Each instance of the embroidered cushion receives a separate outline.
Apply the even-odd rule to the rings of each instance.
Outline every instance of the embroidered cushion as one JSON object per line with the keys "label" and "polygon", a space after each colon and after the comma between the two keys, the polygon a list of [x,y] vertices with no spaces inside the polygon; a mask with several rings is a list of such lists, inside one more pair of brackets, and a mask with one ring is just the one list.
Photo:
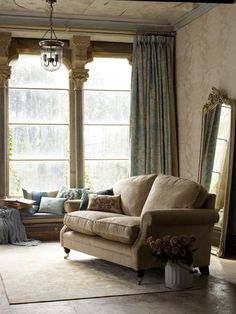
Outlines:
{"label": "embroidered cushion", "polygon": [[117,213],[122,214],[122,212],[120,204],[120,195],[113,195],[115,196],[108,195],[104,195],[90,194],[89,197],[88,210],[102,211],[107,212]]}

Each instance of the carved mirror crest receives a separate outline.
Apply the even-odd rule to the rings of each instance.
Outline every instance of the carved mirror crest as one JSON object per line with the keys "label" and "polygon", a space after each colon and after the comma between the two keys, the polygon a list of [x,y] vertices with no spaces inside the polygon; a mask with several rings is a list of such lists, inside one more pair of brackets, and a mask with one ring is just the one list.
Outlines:
{"label": "carved mirror crest", "polygon": [[199,168],[199,182],[211,193],[216,194],[216,200],[215,209],[219,214],[219,221],[214,225],[212,244],[213,252],[222,257],[225,253],[226,238],[229,212],[230,196],[232,173],[234,145],[235,121],[235,108],[236,104],[235,100],[229,98],[221,91],[213,87],[211,92],[208,98],[208,102],[204,105],[202,115],[202,127],[201,144]]}

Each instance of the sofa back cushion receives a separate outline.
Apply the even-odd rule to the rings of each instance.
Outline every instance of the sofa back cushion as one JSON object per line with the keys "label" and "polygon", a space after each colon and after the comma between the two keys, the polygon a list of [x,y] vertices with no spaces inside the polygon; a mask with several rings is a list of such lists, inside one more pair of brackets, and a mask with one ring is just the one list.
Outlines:
{"label": "sofa back cushion", "polygon": [[150,192],[144,205],[142,213],[148,210],[158,209],[165,208],[201,208],[206,199],[208,195],[207,190],[203,188],[200,184],[190,180],[172,176],[168,175],[158,175],[153,184]]}
{"label": "sofa back cushion", "polygon": [[154,181],[157,176],[156,174],[152,174],[146,175],[135,176],[125,179],[119,181],[114,184],[113,189],[114,194],[121,196],[121,207],[124,213],[125,214],[131,216],[140,216],[143,206],[146,200],[151,188]]}

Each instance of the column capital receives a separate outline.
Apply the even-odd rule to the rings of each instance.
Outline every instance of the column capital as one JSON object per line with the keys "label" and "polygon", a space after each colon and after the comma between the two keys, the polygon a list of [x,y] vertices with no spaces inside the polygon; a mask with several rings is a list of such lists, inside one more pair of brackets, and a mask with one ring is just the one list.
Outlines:
{"label": "column capital", "polygon": [[70,42],[70,47],[72,51],[72,69],[70,75],[70,79],[74,82],[75,88],[76,89],[82,89],[84,81],[85,83],[89,77],[88,70],[89,69],[85,69],[85,65],[90,61],[93,59],[89,56],[90,38],[89,36],[73,36]]}
{"label": "column capital", "polygon": [[82,89],[84,82],[86,82],[89,76],[88,71],[88,69],[80,68],[76,68],[78,69],[72,69],[70,72],[70,78],[73,82],[74,84],[74,88],[79,90],[83,90]]}

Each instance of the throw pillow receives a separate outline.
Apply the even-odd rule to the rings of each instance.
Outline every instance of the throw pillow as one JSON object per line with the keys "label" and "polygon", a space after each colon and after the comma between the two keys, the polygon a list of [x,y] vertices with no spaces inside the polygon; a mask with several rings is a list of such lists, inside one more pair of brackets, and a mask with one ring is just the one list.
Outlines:
{"label": "throw pillow", "polygon": [[23,188],[22,187],[23,197],[27,199],[33,200],[35,201],[34,205],[30,208],[27,208],[24,213],[21,214],[27,216],[33,216],[39,209],[42,196],[49,197],[56,197],[56,196],[58,192],[57,190],[53,191],[42,192],[40,191],[29,191]]}
{"label": "throw pillow", "polygon": [[42,197],[41,200],[39,211],[39,213],[49,213],[57,215],[62,215],[65,213],[64,210],[64,202],[68,199],[64,198],[46,197]]}
{"label": "throw pillow", "polygon": [[68,188],[64,186],[63,186],[59,189],[58,193],[56,197],[59,198],[76,199],[80,199],[82,195],[82,193],[85,188]]}
{"label": "throw pillow", "polygon": [[40,206],[41,198],[42,196],[47,197],[56,197],[57,193],[58,195],[58,190],[50,191],[40,192],[42,191],[29,191],[25,189],[22,188],[23,196],[24,198],[28,199],[33,200],[36,202],[33,204],[39,207]]}
{"label": "throw pillow", "polygon": [[86,190],[84,190],[81,197],[80,210],[86,210],[88,206],[89,199],[89,195],[91,194],[104,195],[113,195],[114,193],[113,194],[113,190],[112,188],[110,189],[102,190],[97,192],[93,192]]}
{"label": "throw pillow", "polygon": [[122,212],[120,204],[120,195],[113,195],[115,196],[107,195],[102,195],[92,194],[90,195],[89,196],[89,201],[87,210],[89,210],[102,211],[115,213],[122,214]]}

